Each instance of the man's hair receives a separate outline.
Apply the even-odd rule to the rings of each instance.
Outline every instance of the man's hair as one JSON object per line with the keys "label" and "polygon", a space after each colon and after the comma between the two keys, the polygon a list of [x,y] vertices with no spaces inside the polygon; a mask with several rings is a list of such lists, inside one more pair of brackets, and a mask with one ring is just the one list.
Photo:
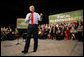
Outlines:
{"label": "man's hair", "polygon": [[34,5],[31,5],[29,6],[29,10],[31,6],[33,6],[35,9]]}

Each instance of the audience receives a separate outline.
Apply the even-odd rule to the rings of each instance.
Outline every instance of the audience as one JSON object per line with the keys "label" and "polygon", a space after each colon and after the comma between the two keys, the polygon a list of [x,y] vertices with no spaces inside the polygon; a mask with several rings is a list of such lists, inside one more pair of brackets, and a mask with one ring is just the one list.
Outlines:
{"label": "audience", "polygon": [[[65,39],[65,40],[79,40],[83,38],[83,24],[82,24],[82,21],[76,21],[76,22],[65,22],[65,23],[57,23],[57,24],[42,24],[42,25],[39,25],[39,32],[42,32],[42,30],[45,31],[43,34],[45,34],[46,33],[46,37],[45,38],[47,37],[48,39],[52,39],[53,40],[55,38],[56,40],[62,40]],[[43,29],[41,30],[41,29]],[[79,34],[79,35],[78,35]],[[81,34],[81,35],[80,34]],[[44,35],[43,35],[44,36]],[[80,35],[80,36],[79,36]]]}
{"label": "audience", "polygon": [[13,40],[15,38],[14,35],[12,28],[8,27],[1,27],[1,40]]}
{"label": "audience", "polygon": [[[42,24],[38,26],[39,31],[38,29],[38,35],[40,39],[51,39],[54,40],[52,39],[60,40],[64,40],[62,39],[69,40],[79,40],[79,41],[83,40],[83,23],[81,21],[78,21],[74,22],[68,22],[53,24]],[[13,30],[10,26],[8,27],[1,27],[1,40],[5,40],[10,39],[8,40],[13,39],[15,39],[15,36],[18,31],[19,34],[19,32],[16,28],[13,32]],[[80,35],[80,36],[79,37],[79,35]]]}

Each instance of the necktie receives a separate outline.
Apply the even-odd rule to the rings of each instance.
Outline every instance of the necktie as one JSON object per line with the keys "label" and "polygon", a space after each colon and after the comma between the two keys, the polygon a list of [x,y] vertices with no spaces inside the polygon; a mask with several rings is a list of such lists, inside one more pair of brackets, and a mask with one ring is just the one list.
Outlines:
{"label": "necktie", "polygon": [[31,23],[33,26],[33,13],[32,13]]}

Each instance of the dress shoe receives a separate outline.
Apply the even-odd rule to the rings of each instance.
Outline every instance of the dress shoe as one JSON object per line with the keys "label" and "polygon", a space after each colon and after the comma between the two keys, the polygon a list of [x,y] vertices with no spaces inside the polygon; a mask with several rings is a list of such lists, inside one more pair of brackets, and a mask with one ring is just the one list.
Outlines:
{"label": "dress shoe", "polygon": [[32,52],[36,52],[36,50],[35,50]]}
{"label": "dress shoe", "polygon": [[22,53],[24,53],[25,54],[29,52],[27,51],[22,51]]}

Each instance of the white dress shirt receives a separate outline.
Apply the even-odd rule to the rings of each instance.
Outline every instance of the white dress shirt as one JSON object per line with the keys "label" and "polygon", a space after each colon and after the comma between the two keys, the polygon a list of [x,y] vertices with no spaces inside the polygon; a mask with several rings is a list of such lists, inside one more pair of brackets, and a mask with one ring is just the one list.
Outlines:
{"label": "white dress shirt", "polygon": [[[38,24],[38,21],[42,21],[39,14],[35,12],[33,14],[33,24]],[[28,17],[33,13],[28,13],[25,19],[25,22],[28,22],[28,24],[31,24],[31,18]]]}

